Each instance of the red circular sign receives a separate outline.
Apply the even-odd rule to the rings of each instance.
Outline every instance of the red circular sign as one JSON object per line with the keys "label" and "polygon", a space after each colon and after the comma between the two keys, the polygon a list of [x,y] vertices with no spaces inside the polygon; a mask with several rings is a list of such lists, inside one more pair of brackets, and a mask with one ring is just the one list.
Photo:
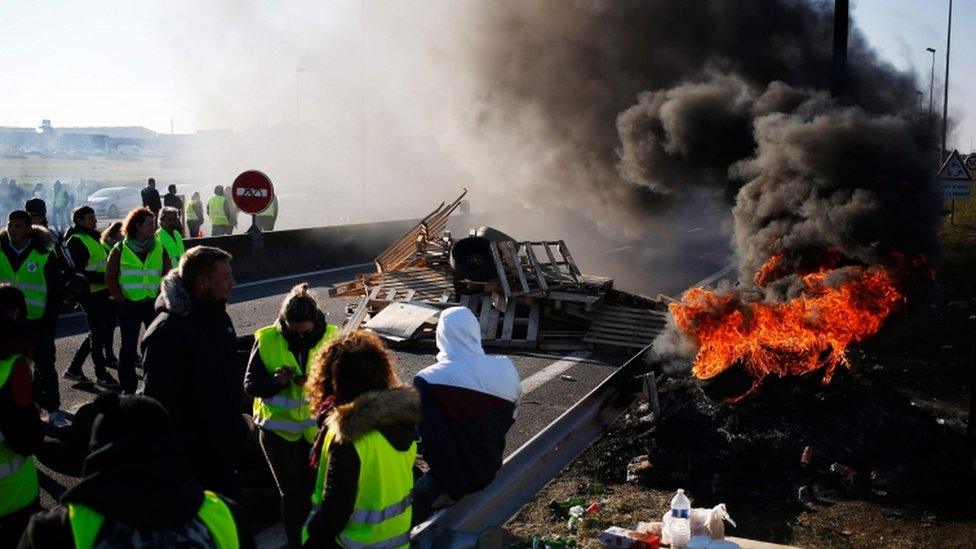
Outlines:
{"label": "red circular sign", "polygon": [[270,178],[262,172],[257,170],[249,170],[240,174],[234,181],[231,189],[233,201],[242,212],[254,214],[265,210],[270,204],[274,195],[274,189]]}

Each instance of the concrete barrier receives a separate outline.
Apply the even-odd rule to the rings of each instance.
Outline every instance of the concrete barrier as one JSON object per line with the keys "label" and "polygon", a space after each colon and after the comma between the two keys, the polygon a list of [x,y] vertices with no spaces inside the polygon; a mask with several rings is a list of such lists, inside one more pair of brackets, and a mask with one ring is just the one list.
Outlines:
{"label": "concrete barrier", "polygon": [[247,234],[187,239],[186,248],[201,245],[214,246],[234,255],[233,266],[235,278],[241,282],[369,262],[416,224],[418,220],[401,220],[384,222],[277,231],[257,235]]}
{"label": "concrete barrier", "polygon": [[[274,231],[258,235],[244,234],[186,239],[186,247],[205,245],[220,248],[233,255],[233,273],[239,283],[318,270],[371,262],[384,250],[405,234],[418,223],[419,218],[380,222]],[[447,228],[453,232],[455,239],[465,236],[470,228],[480,226],[486,219],[485,215],[472,214],[464,215],[456,214],[451,216]]]}

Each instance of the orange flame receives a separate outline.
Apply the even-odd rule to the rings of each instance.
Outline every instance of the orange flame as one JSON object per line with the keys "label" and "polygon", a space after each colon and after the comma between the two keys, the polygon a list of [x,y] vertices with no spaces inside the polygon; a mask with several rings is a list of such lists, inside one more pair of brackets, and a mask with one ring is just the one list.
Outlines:
{"label": "orange flame", "polygon": [[[844,281],[835,287],[826,285],[827,269],[801,276],[804,289],[801,296],[784,303],[742,302],[733,295],[723,295],[701,288],[687,291],[681,302],[669,305],[678,329],[695,339],[699,346],[693,368],[694,375],[700,379],[712,378],[738,362],[755,378],[753,390],[766,375],[800,375],[825,367],[823,382],[828,383],[838,365],[848,366],[846,351],[849,345],[875,334],[889,315],[904,304],[904,297],[897,287],[894,278],[885,268],[850,267]],[[756,275],[756,281],[762,284],[782,265],[782,257],[774,254]]]}

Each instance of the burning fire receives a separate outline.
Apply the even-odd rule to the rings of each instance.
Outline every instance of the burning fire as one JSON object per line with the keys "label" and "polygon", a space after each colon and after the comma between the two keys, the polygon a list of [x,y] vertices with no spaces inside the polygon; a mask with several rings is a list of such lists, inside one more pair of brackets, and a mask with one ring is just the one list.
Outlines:
{"label": "burning fire", "polygon": [[[723,295],[701,288],[688,290],[680,303],[671,304],[670,309],[679,330],[693,338],[699,346],[692,370],[699,379],[711,379],[738,362],[755,378],[751,393],[766,375],[798,375],[825,368],[823,383],[828,383],[838,365],[848,366],[846,351],[850,344],[861,341],[877,332],[887,317],[904,304],[904,296],[898,289],[892,274],[883,267],[847,267],[843,281],[835,285],[828,284],[828,275],[833,272],[832,267],[825,267],[817,271],[802,275],[803,290],[799,297],[783,303],[744,302],[733,295]],[[783,267],[784,261],[782,255],[773,255],[756,274],[755,281],[764,287]]]}

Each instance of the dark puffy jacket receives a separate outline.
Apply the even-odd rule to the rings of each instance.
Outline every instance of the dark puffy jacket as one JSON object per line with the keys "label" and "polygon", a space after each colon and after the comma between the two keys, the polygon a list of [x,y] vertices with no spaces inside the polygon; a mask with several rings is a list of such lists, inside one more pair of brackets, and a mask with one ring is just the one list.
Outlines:
{"label": "dark puffy jacket", "polygon": [[[216,547],[209,532],[196,515],[204,498],[203,490],[191,475],[178,440],[173,435],[173,431],[156,403],[149,404],[159,413],[147,409],[145,397],[133,397],[139,401],[112,418],[100,410],[91,437],[94,442],[104,436],[99,433],[111,431],[103,437],[112,439],[111,444],[98,444],[98,451],[92,451],[85,462],[81,481],[62,495],[60,505],[49,511],[34,515],[20,541],[20,549],[74,547],[67,504],[83,504],[106,517],[95,544],[113,547],[150,546],[195,547]],[[254,539],[247,519],[241,508],[231,500],[222,497],[233,515],[241,549],[254,548]],[[100,397],[94,404],[97,409],[112,398]]]}
{"label": "dark puffy jacket", "polygon": [[239,451],[246,437],[246,428],[241,412],[241,376],[236,357],[236,332],[223,304],[199,304],[192,299],[178,273],[172,270],[164,279],[156,304],[159,314],[147,330],[142,344],[145,376],[144,394],[158,400],[169,412],[183,441],[194,474],[204,487],[235,497],[238,488],[226,484],[233,477]]}

